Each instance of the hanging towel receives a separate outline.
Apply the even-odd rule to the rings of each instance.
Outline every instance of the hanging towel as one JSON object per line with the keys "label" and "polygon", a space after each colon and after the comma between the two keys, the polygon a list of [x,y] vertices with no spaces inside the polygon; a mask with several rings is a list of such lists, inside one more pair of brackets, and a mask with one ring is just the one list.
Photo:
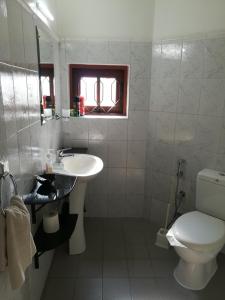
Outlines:
{"label": "hanging towel", "polygon": [[12,288],[16,289],[21,287],[25,280],[25,271],[27,267],[31,264],[32,258],[36,252],[36,249],[31,232],[30,217],[29,213],[24,203],[20,197],[14,196],[11,200],[11,206],[5,209],[6,219],[6,245],[8,264],[8,268],[9,276]]}
{"label": "hanging towel", "polygon": [[0,272],[5,271],[6,269],[7,264],[6,249],[6,221],[5,216],[2,211],[1,213],[0,211]]}

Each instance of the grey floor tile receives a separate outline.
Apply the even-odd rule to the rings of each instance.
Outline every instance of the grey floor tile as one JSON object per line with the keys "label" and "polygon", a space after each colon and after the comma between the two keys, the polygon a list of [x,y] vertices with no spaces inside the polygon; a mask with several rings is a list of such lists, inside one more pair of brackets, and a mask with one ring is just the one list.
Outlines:
{"label": "grey floor tile", "polygon": [[103,278],[103,300],[131,300],[130,289],[129,280],[126,278],[123,279],[119,278],[115,278],[111,279],[107,278]]}
{"label": "grey floor tile", "polygon": [[89,278],[102,278],[102,261],[100,260],[82,260],[81,262],[80,260],[79,268],[78,277]]}
{"label": "grey floor tile", "polygon": [[108,219],[104,219],[104,223],[103,227],[104,233],[108,233],[107,234],[111,232],[122,232],[123,230],[123,222],[121,218],[106,218]]}
{"label": "grey floor tile", "polygon": [[121,243],[117,243],[119,244],[114,243],[110,243],[104,244],[104,258],[105,260],[109,259],[125,259],[127,255],[126,252],[125,244],[123,242]]}
{"label": "grey floor tile", "polygon": [[127,258],[130,259],[147,259],[149,258],[149,254],[146,246],[142,244],[127,244],[126,246],[126,250]]}
{"label": "grey floor tile", "polygon": [[93,259],[99,260],[103,259],[103,244],[99,243],[94,244],[94,243],[90,245],[87,245],[86,249],[83,253],[79,255],[80,260]]}
{"label": "grey floor tile", "polygon": [[156,231],[157,227],[147,221],[139,219],[108,219],[88,218],[85,222],[87,245],[87,249],[82,255],[68,255],[68,245],[66,244],[58,248],[56,251],[43,294],[42,300],[108,300],[202,300],[225,300],[224,284],[225,264],[225,254],[219,254],[218,259],[219,268],[215,275],[205,289],[201,291],[192,291],[185,289],[178,284],[173,277],[173,273],[179,258],[175,253],[173,248],[166,250],[154,246]]}
{"label": "grey floor tile", "polygon": [[153,260],[152,259],[152,263],[154,275],[156,277],[166,278],[167,277],[172,277],[173,275],[174,270],[177,264],[177,262],[168,260],[162,260],[157,259]]}
{"label": "grey floor tile", "polygon": [[163,299],[161,297],[160,291],[156,284],[155,280],[153,279],[146,278],[140,279],[135,278],[130,280],[131,290],[132,300],[159,300]]}
{"label": "grey floor tile", "polygon": [[104,260],[103,265],[103,277],[114,278],[115,278],[124,277],[122,278],[128,277],[128,272],[127,261],[125,260]]}
{"label": "grey floor tile", "polygon": [[127,232],[126,230],[124,234],[126,243],[131,244],[136,244],[140,245],[141,244],[146,245],[146,242],[144,234],[140,231],[137,231],[129,230]]}
{"label": "grey floor tile", "polygon": [[174,260],[178,260],[178,256],[175,252],[173,247],[168,248],[170,249],[165,249],[157,246],[155,245],[149,245],[148,248],[149,254],[151,259],[163,259]]}
{"label": "grey floor tile", "polygon": [[75,281],[72,279],[63,279],[49,278],[46,283],[46,285],[43,293],[42,300],[65,300],[65,299],[69,300],[73,300],[74,290],[75,285]]}
{"label": "grey floor tile", "polygon": [[104,237],[104,244],[116,244],[114,245],[121,244],[125,244],[125,241],[123,233],[121,231],[117,232],[118,231],[112,231],[110,232],[105,232]]}
{"label": "grey floor tile", "polygon": [[69,255],[66,251],[65,253],[60,251],[61,252],[57,252],[53,259],[53,260],[49,273],[49,277],[62,277],[66,278],[71,277],[77,277],[78,275],[79,266],[80,262],[79,256],[75,255]]}
{"label": "grey floor tile", "polygon": [[141,218],[125,218],[127,219],[123,219],[123,227],[124,231],[136,231],[143,232],[148,230],[149,223],[148,221]]}
{"label": "grey floor tile", "polygon": [[147,260],[136,260],[132,259],[134,260],[128,260],[128,267],[129,277],[153,277],[154,272],[153,271],[152,265],[150,260],[146,259]]}
{"label": "grey floor tile", "polygon": [[90,278],[89,279],[85,278],[83,279],[80,278],[76,280],[75,285],[75,289],[74,296],[73,300],[102,300],[102,279]]}
{"label": "grey floor tile", "polygon": [[176,282],[174,278],[159,278],[161,279],[156,279],[157,284],[159,289],[162,300],[189,300],[192,295],[192,291],[185,289]]}

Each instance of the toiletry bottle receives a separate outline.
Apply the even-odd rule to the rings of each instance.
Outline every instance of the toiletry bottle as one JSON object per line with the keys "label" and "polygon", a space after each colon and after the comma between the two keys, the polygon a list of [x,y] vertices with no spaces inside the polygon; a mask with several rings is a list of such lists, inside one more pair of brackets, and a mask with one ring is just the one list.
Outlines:
{"label": "toiletry bottle", "polygon": [[47,160],[46,158],[46,166],[45,173],[47,174],[51,174],[53,172],[52,163],[52,159],[51,154],[49,151],[48,154],[46,156]]}
{"label": "toiletry bottle", "polygon": [[83,96],[80,96],[80,116],[84,116],[85,114],[84,98]]}
{"label": "toiletry bottle", "polygon": [[79,117],[80,115],[80,97],[79,96],[75,96],[74,99],[74,116]]}

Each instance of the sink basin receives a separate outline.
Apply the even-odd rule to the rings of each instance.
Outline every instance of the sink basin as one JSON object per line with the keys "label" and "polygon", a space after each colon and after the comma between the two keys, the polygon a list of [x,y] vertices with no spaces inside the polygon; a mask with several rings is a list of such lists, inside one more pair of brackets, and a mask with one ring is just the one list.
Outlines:
{"label": "sink basin", "polygon": [[103,163],[102,159],[96,156],[88,154],[74,154],[74,155],[62,158],[62,163],[60,167],[61,168],[53,168],[53,172],[55,173],[62,174],[69,176],[71,176],[78,177],[80,181],[88,181],[94,178],[103,168]]}
{"label": "sink basin", "polygon": [[70,200],[69,208],[70,214],[77,214],[78,217],[75,229],[70,239],[69,244],[69,254],[79,254],[85,251],[86,247],[85,235],[84,228],[83,220],[84,214],[84,203],[86,191],[87,183],[97,175],[103,168],[103,163],[102,159],[96,156],[88,154],[74,154],[71,156],[63,157],[60,164],[55,164],[53,168],[53,172],[59,174],[76,177],[78,178],[75,187],[70,194],[69,198]]}

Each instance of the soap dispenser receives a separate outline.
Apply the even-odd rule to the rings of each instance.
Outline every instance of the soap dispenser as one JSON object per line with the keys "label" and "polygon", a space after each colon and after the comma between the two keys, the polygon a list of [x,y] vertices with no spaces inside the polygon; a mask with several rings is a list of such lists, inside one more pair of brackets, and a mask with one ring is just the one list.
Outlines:
{"label": "soap dispenser", "polygon": [[47,174],[51,174],[53,172],[52,161],[52,157],[50,152],[48,152],[46,156],[46,164],[45,173]]}

